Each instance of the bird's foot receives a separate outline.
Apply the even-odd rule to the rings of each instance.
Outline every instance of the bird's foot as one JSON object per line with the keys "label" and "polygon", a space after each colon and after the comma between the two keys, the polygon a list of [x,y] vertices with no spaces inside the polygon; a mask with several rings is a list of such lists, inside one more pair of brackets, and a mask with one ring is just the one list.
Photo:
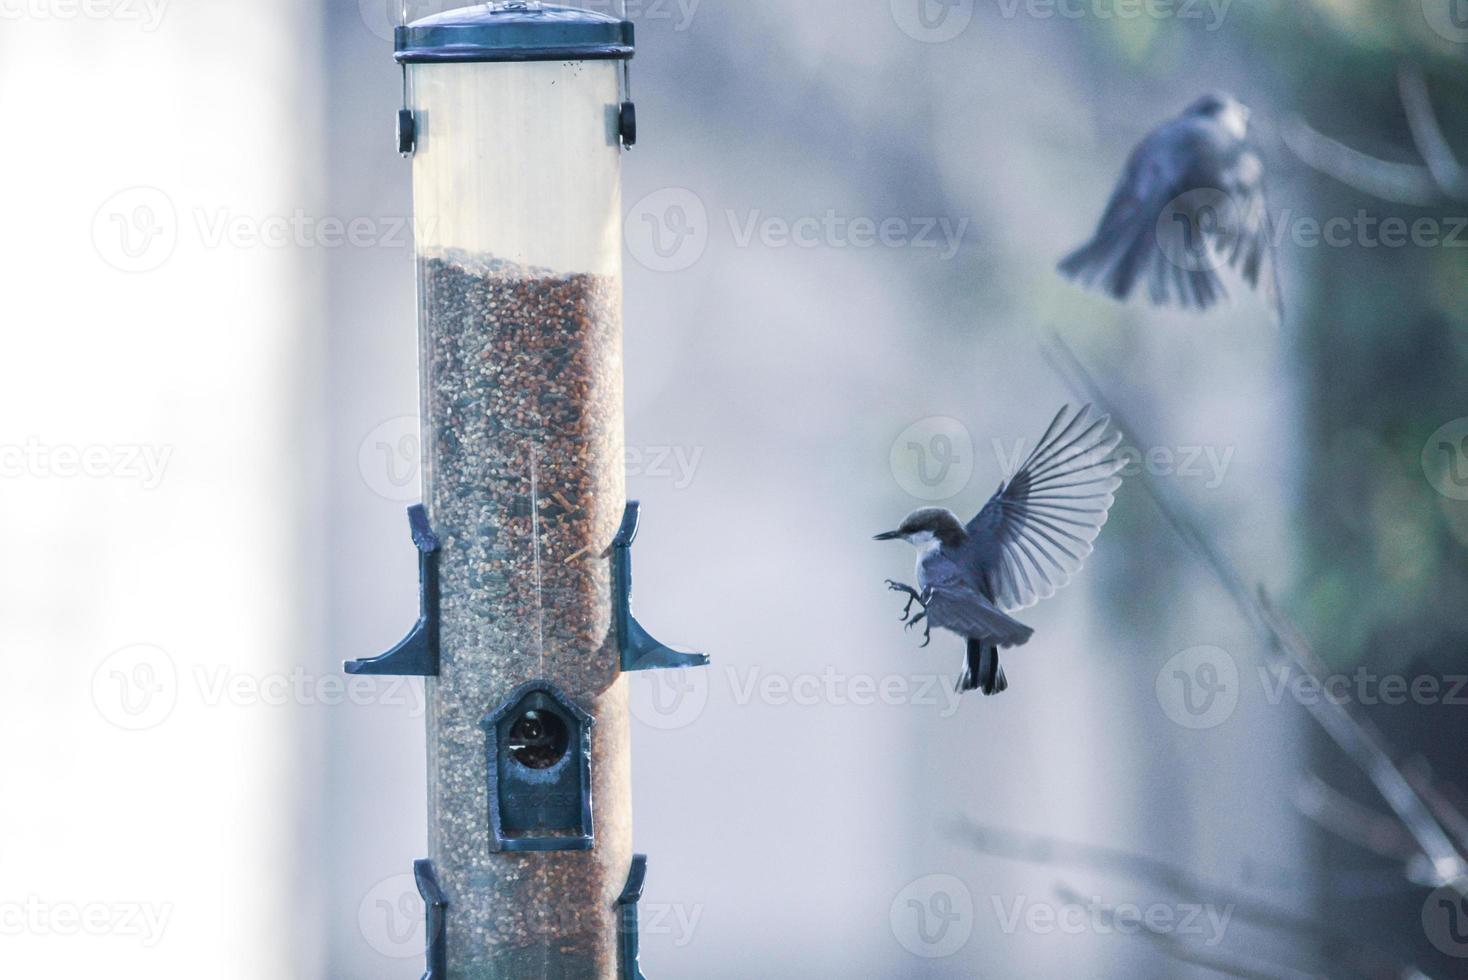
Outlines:
{"label": "bird's foot", "polygon": [[[926,604],[921,595],[916,590],[909,586],[889,579],[887,583],[889,590],[908,595],[908,601],[900,618],[902,622],[908,622],[914,603],[926,608]],[[913,623],[918,621],[913,619]]]}
{"label": "bird's foot", "polygon": [[927,619],[927,623],[924,629],[924,642],[920,645],[924,649],[931,644],[931,622],[926,611],[924,611],[913,618],[906,624],[906,629],[912,629]]}

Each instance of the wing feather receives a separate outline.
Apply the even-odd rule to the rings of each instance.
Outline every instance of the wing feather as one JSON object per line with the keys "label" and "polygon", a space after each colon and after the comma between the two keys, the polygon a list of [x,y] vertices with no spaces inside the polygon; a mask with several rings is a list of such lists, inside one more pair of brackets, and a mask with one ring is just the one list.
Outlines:
{"label": "wing feather", "polygon": [[1229,264],[1238,271],[1250,287],[1261,290],[1277,320],[1283,317],[1283,304],[1278,275],[1278,265],[1268,212],[1268,204],[1264,182],[1264,168],[1258,157],[1251,152],[1243,155],[1230,176],[1228,189],[1237,212],[1232,228],[1228,229]]}
{"label": "wing feather", "polygon": [[1121,441],[1120,433],[1108,433],[1109,418],[1091,419],[1089,405],[1075,412],[1068,405],[1058,413],[1023,464],[968,525],[963,562],[984,591],[1003,610],[1011,612],[1028,607],[1054,594],[1080,569],[1109,513],[1125,462],[1114,454]]}

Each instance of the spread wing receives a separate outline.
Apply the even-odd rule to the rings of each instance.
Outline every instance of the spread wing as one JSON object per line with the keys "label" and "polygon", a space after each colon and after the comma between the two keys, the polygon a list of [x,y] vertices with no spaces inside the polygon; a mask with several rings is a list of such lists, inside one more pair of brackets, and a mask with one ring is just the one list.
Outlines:
{"label": "spread wing", "polygon": [[1010,617],[978,593],[963,585],[949,583],[932,587],[925,610],[933,626],[944,628],[966,637],[981,640],[986,644],[1006,648],[1027,643],[1034,631]]}
{"label": "spread wing", "polygon": [[1161,267],[1166,258],[1158,251],[1157,224],[1165,208],[1188,189],[1187,177],[1191,166],[1182,145],[1169,128],[1149,136],[1133,153],[1111,197],[1092,240],[1061,261],[1061,273],[1087,287],[1098,283],[1116,299],[1126,299],[1142,276],[1150,272],[1155,295],[1158,282],[1167,282]]}
{"label": "spread wing", "polygon": [[1109,513],[1125,462],[1113,455],[1122,435],[1107,432],[1109,417],[1091,420],[1089,405],[1074,413],[1069,405],[1061,409],[1030,456],[966,528],[969,536],[962,558],[987,595],[1004,611],[1024,609],[1054,594],[1080,569]]}

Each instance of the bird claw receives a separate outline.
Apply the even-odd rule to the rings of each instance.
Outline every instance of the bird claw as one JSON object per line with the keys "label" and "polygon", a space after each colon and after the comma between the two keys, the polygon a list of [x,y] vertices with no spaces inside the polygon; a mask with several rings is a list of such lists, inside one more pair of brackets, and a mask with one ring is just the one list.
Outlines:
{"label": "bird claw", "polygon": [[931,621],[928,617],[926,611],[911,619],[906,625],[906,629],[912,629],[925,620],[928,620],[924,630],[924,641],[919,648],[925,648],[929,646],[931,642]]}
{"label": "bird claw", "polygon": [[[921,605],[926,609],[926,604],[920,594],[911,587],[893,580],[887,580],[887,585],[890,591],[898,592],[908,596],[908,601],[900,617],[900,621],[909,623],[912,607],[915,603]],[[912,620],[910,624],[914,624],[921,619],[921,615],[916,619]]]}

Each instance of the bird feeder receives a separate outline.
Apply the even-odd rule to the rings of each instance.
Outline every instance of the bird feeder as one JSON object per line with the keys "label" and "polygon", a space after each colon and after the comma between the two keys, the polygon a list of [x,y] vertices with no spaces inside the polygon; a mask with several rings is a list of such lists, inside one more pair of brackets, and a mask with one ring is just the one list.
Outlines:
{"label": "bird feeder", "polygon": [[624,19],[544,3],[503,1],[448,11],[397,28],[396,58],[403,68],[404,105],[398,119],[398,150],[411,157],[416,231],[424,505],[410,512],[422,583],[419,620],[406,639],[382,657],[348,663],[349,673],[423,674],[427,679],[430,858],[415,869],[430,915],[429,979],[512,980],[637,977],[635,929],[627,936],[645,866],[632,854],[627,670],[702,666],[707,658],[671,651],[631,618],[629,557],[639,510],[626,501],[622,372],[620,167],[622,154],[636,140],[636,116],[627,89],[634,27]]}

